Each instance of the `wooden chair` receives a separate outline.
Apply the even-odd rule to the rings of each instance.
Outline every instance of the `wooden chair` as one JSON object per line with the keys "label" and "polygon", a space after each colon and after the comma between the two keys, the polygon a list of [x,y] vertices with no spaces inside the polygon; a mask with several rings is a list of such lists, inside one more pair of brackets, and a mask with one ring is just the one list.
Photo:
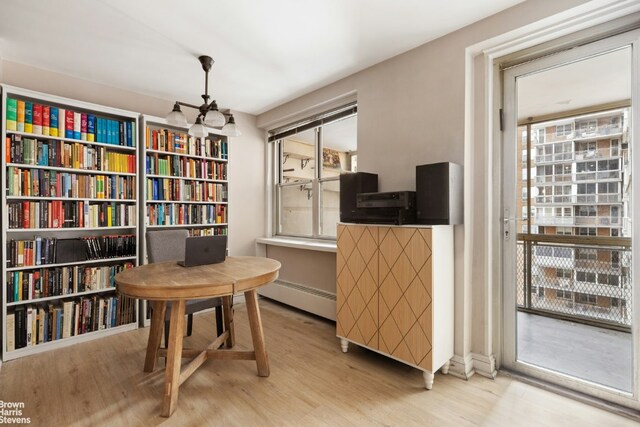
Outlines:
{"label": "wooden chair", "polygon": [[[146,241],[148,262],[153,263],[174,260],[183,260],[185,252],[186,240],[189,231],[182,229],[171,230],[151,231],[146,232]],[[213,298],[211,299],[204,299],[187,301],[185,313],[187,316],[187,336],[191,336],[193,323],[193,313],[212,308],[215,308],[216,327],[217,335],[222,335],[224,328],[222,310],[222,298]],[[169,304],[166,309],[164,335],[166,347],[168,342],[169,328],[169,324],[171,305]]]}

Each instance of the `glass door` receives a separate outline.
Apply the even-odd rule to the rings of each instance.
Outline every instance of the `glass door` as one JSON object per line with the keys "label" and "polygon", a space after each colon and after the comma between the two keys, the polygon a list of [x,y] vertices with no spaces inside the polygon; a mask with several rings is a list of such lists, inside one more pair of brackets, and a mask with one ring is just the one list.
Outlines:
{"label": "glass door", "polygon": [[513,67],[504,72],[505,115],[503,193],[504,224],[503,247],[503,321],[504,331],[503,364],[508,368],[629,406],[637,406],[638,389],[636,364],[638,354],[636,309],[638,297],[632,284],[636,261],[633,224],[637,214],[633,204],[634,198],[634,137],[637,133],[633,104],[637,90],[637,33],[629,33]]}

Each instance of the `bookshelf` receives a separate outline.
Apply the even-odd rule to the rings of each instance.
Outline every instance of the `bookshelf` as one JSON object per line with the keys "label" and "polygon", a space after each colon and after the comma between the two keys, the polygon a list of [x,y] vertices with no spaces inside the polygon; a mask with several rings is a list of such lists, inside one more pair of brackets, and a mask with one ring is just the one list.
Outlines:
{"label": "bookshelf", "polygon": [[1,197],[2,255],[2,357],[5,361],[137,328],[137,301],[116,294],[113,278],[118,271],[138,265],[140,243],[138,231],[139,206],[138,197],[138,113],[68,99],[1,84],[2,96]]}
{"label": "bookshelf", "polygon": [[[140,214],[140,232],[143,237],[148,230],[174,229],[178,228],[188,230],[191,236],[228,234],[228,169],[229,151],[228,137],[211,130],[208,137],[203,139],[188,136],[188,129],[170,125],[165,119],[142,114],[140,131],[141,151],[139,168],[141,177],[140,198],[143,202]],[[140,263],[146,263],[146,246],[140,249]],[[141,311],[146,314],[144,324],[148,319],[148,312],[146,302],[142,302]]]}

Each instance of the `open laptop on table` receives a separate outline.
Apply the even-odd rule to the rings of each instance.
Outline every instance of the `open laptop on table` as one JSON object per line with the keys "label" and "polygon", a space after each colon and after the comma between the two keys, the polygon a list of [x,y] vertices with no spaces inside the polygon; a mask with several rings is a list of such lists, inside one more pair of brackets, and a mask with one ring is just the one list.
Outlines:
{"label": "open laptop on table", "polygon": [[219,235],[217,236],[210,236],[188,237],[186,240],[185,254],[184,261],[177,262],[180,266],[188,267],[219,263],[224,262],[226,258],[227,235]]}

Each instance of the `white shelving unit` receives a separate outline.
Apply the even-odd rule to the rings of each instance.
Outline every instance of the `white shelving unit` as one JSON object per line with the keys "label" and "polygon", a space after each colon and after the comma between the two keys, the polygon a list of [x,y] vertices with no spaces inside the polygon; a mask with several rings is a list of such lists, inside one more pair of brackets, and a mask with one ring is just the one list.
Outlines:
{"label": "white shelving unit", "polygon": [[[91,331],[91,326],[83,333],[49,341],[23,347],[8,351],[7,316],[21,306],[43,309],[47,306],[62,308],[64,302],[79,302],[83,297],[104,296],[116,296],[114,287],[82,290],[78,292],[15,300],[9,297],[9,278],[11,274],[32,272],[49,269],[79,267],[98,267],[118,265],[125,263],[137,264],[141,242],[137,232],[140,213],[139,201],[135,198],[96,198],[51,196],[43,197],[30,195],[24,196],[17,194],[8,195],[9,191],[7,173],[10,167],[20,170],[39,170],[61,172],[79,175],[91,175],[133,177],[133,195],[138,194],[140,184],[138,162],[133,162],[138,172],[118,172],[56,166],[26,164],[15,162],[7,151],[9,146],[7,138],[14,136],[56,143],[80,144],[79,147],[91,147],[109,152],[136,156],[139,151],[139,113],[132,112],[59,97],[2,84],[2,133],[1,160],[1,210],[2,244],[0,250],[2,261],[2,291],[0,295],[2,308],[2,360],[9,360],[137,328],[138,314],[136,301],[131,300],[126,307],[128,318],[132,321],[121,324],[121,320],[114,317],[116,325]],[[7,129],[7,98],[93,115],[98,118],[114,120],[125,123],[131,122],[132,146],[95,142],[61,136],[52,136]],[[27,266],[9,266],[9,252],[8,245],[11,240],[33,240],[37,237],[66,239],[116,235],[135,235],[136,251],[130,256],[126,256],[70,262],[50,262],[46,264]],[[42,201],[96,204],[100,203],[133,206],[133,216],[129,224],[109,227],[21,228],[9,228],[10,223],[8,203]],[[106,319],[106,311],[96,310],[94,315],[100,313]],[[124,310],[123,305],[112,306]]]}
{"label": "white shelving unit", "polygon": [[[140,227],[140,235],[144,236],[147,230],[176,229],[187,229],[191,235],[196,234],[227,234],[228,228],[228,176],[229,138],[213,130],[210,131],[206,144],[213,140],[225,145],[224,151],[214,157],[211,147],[204,149],[204,144],[198,139],[187,136],[188,129],[171,125],[163,118],[140,115],[140,150],[139,161],[140,180],[139,197],[142,202],[139,221]],[[152,195],[147,194],[148,181],[153,179],[167,179],[181,182],[188,184],[192,182],[202,185],[212,184],[222,187],[222,192],[215,199],[205,200],[191,200],[186,198],[163,200],[153,200]],[[214,209],[222,208],[225,212],[224,218],[217,222],[217,215],[213,222],[195,222],[183,223],[179,220],[175,221],[165,221],[160,225],[150,217],[150,209],[162,205],[182,206],[188,208],[192,206],[198,208],[205,206],[210,206]],[[147,162],[148,157],[154,161],[158,159],[167,160],[173,162],[185,160],[199,162],[208,162],[224,169],[223,176],[210,177],[212,168],[208,169],[209,174],[203,177],[199,171],[196,176],[185,176],[185,174],[173,174],[170,169],[169,174],[149,173]],[[166,143],[163,150],[153,145],[153,130],[160,131],[166,131]],[[140,249],[140,264],[147,263],[146,247],[144,243]],[[146,314],[141,324],[148,324],[146,302],[141,300],[141,312]],[[179,147],[174,147],[175,140],[170,137],[169,132],[183,135],[177,138]]]}

